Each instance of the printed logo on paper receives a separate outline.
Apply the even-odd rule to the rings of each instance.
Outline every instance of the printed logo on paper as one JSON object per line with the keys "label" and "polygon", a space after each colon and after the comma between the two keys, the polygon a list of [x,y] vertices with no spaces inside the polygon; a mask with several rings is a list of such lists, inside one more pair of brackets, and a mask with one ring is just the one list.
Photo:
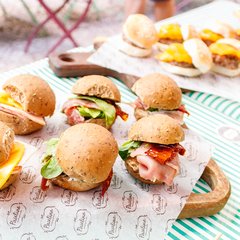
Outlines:
{"label": "printed logo on paper", "polygon": [[184,178],[187,176],[187,170],[185,165],[181,163],[180,166],[180,170],[179,177]]}
{"label": "printed logo on paper", "polygon": [[135,185],[142,190],[146,192],[149,192],[149,184],[144,183],[136,179],[135,180]]}
{"label": "printed logo on paper", "polygon": [[53,206],[47,206],[49,207],[45,207],[43,214],[41,216],[41,228],[42,228],[44,232],[50,232],[54,231],[56,227],[56,223],[58,222],[59,218],[59,212],[57,208]]}
{"label": "printed logo on paper", "polygon": [[13,185],[10,185],[10,186],[1,191],[0,192],[0,201],[11,201],[14,195],[15,195],[16,189]]}
{"label": "printed logo on paper", "polygon": [[22,224],[24,219],[26,216],[26,207],[21,203],[15,203],[11,205],[10,209],[7,214],[7,223],[11,229],[14,228],[20,228]]}
{"label": "printed logo on paper", "polygon": [[169,219],[167,222],[165,229],[165,233],[167,234],[169,232],[171,228],[173,223],[174,223],[176,219]]}
{"label": "printed logo on paper", "polygon": [[38,148],[41,147],[44,141],[41,137],[33,137],[30,141],[29,143],[33,146]]}
{"label": "printed logo on paper", "polygon": [[81,210],[78,210],[74,219],[74,231],[79,235],[86,235],[88,233],[90,224],[91,224],[91,214],[88,210],[84,209],[79,209]]}
{"label": "printed logo on paper", "polygon": [[124,209],[128,212],[132,212],[136,211],[137,206],[138,202],[138,198],[137,194],[132,191],[125,191],[123,194],[122,201]]}
{"label": "printed logo on paper", "polygon": [[42,191],[40,186],[36,186],[34,187],[33,187],[30,193],[30,200],[35,203],[42,203],[45,199],[47,195],[46,191]]}
{"label": "printed logo on paper", "polygon": [[173,194],[177,193],[178,189],[178,184],[174,183],[170,186],[169,186],[165,184],[164,185],[164,189],[167,193],[172,194]]}
{"label": "printed logo on paper", "polygon": [[63,235],[65,236],[59,236],[54,240],[70,240],[66,237],[68,236]]}
{"label": "printed logo on paper", "polygon": [[61,195],[61,202],[66,206],[73,206],[76,204],[77,198],[78,200],[77,193],[75,192],[70,190],[66,190],[64,189],[62,194]]}
{"label": "printed logo on paper", "polygon": [[118,214],[117,212],[112,212],[108,214],[107,220],[105,224],[105,228],[106,234],[107,234],[109,238],[118,238],[120,233],[122,223],[121,218]]}
{"label": "printed logo on paper", "polygon": [[121,187],[122,182],[123,184],[123,179],[122,181],[121,177],[114,173],[114,174],[111,181],[111,186],[110,184],[111,188],[116,189],[120,189]]}
{"label": "printed logo on paper", "polygon": [[138,239],[143,240],[148,240],[150,238],[150,234],[152,230],[152,224],[150,218],[146,215],[141,215],[143,216],[139,216],[137,220],[136,231],[136,235]]}
{"label": "printed logo on paper", "polygon": [[152,205],[153,210],[158,214],[161,215],[165,214],[167,205],[167,201],[165,197],[164,197],[159,194],[153,194]]}
{"label": "printed logo on paper", "polygon": [[19,240],[36,240],[36,237],[32,234],[34,233],[24,233],[21,237],[21,239]]}
{"label": "printed logo on paper", "polygon": [[197,159],[197,155],[198,151],[193,145],[193,144],[187,142],[187,144],[186,142],[184,146],[186,150],[186,151],[184,155],[184,157],[188,159],[190,161],[195,161]]}
{"label": "printed logo on paper", "polygon": [[227,140],[234,142],[240,142],[240,129],[237,129],[231,126],[228,126],[224,125],[226,126],[221,126],[217,131],[220,136]]}
{"label": "printed logo on paper", "polygon": [[93,193],[92,202],[93,206],[97,208],[97,209],[106,208],[107,206],[108,200],[108,196],[107,192],[103,195],[105,196],[102,196],[101,191],[102,190],[98,190]]}
{"label": "printed logo on paper", "polygon": [[199,172],[203,172],[206,166],[207,166],[207,162],[203,162],[199,164]]}
{"label": "printed logo on paper", "polygon": [[36,169],[32,166],[27,166],[23,168],[20,174],[20,180],[25,184],[31,184],[35,178],[36,176]]}
{"label": "printed logo on paper", "polygon": [[59,129],[57,129],[59,128],[55,125],[50,124],[52,125],[47,125],[46,130],[47,134],[50,136],[52,136],[57,134]]}
{"label": "printed logo on paper", "polygon": [[180,199],[180,208],[181,210],[184,206],[189,196],[187,194],[186,196],[182,196]]}

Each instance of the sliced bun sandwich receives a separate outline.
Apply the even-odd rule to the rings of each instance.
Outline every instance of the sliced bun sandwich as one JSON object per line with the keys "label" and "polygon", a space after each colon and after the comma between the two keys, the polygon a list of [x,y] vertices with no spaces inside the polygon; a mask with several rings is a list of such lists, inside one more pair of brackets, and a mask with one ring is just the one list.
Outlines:
{"label": "sliced bun sandwich", "polygon": [[67,120],[70,125],[74,125],[80,123],[89,122],[98,124],[108,129],[112,126],[118,114],[123,120],[127,120],[128,115],[122,111],[120,107],[115,102],[120,102],[121,98],[120,93],[118,89],[114,83],[108,78],[103,76],[97,75],[91,75],[80,78],[74,85],[72,89],[72,93],[75,94],[75,97],[71,98],[66,102],[64,104],[62,110],[67,116],[68,120]]}
{"label": "sliced bun sandwich", "polygon": [[232,77],[234,77],[240,74],[240,43],[237,39],[229,38],[224,38],[226,39],[221,39],[214,43],[209,46],[209,48],[212,54],[213,61],[213,65],[212,70],[217,73],[227,76]]}
{"label": "sliced bun sandwich", "polygon": [[164,51],[167,47],[169,44],[176,43],[183,43],[183,41],[193,38],[198,38],[198,34],[196,30],[192,25],[188,25],[186,24],[180,25],[176,23],[167,23],[169,24],[164,24],[160,26],[158,33],[158,41],[157,46],[160,51]]}
{"label": "sliced bun sandwich", "polygon": [[153,23],[147,16],[140,14],[134,14],[129,16],[123,26],[122,40],[120,46],[119,45],[119,50],[133,57],[146,57],[152,54],[152,47],[157,41],[157,32]]}
{"label": "sliced bun sandwich", "polygon": [[7,80],[3,86],[4,92],[0,92],[0,120],[6,124],[14,130],[15,134],[22,135],[29,134],[42,128],[45,124],[44,117],[51,116],[55,109],[55,96],[49,85],[42,79],[38,77],[28,74],[16,76]]}
{"label": "sliced bun sandwich", "polygon": [[6,188],[14,182],[16,181],[21,171],[21,166],[18,165],[22,158],[25,150],[25,148],[23,144],[18,142],[14,142],[14,131],[5,124],[2,122],[0,122],[0,190],[2,190]]}
{"label": "sliced bun sandwich", "polygon": [[159,114],[145,117],[135,122],[129,131],[128,138],[130,139],[122,145],[119,150],[119,154],[124,161],[128,171],[132,176],[145,183],[154,184],[159,184],[164,183],[171,186],[176,175],[178,175],[180,169],[179,162],[179,154],[184,155],[185,149],[178,143],[184,140],[184,133],[180,125],[173,119],[168,116]]}
{"label": "sliced bun sandwich", "polygon": [[96,124],[88,123],[83,124],[78,124],[69,128],[64,132],[62,134],[59,139],[52,139],[47,142],[47,151],[42,161],[43,165],[41,171],[41,175],[43,176],[42,185],[42,189],[46,190],[50,182],[63,188],[75,191],[86,191],[94,188],[103,185],[103,190],[104,192],[109,185],[111,180],[112,168],[118,154],[118,148],[116,140],[108,130]]}
{"label": "sliced bun sandwich", "polygon": [[211,69],[212,65],[212,60],[211,53],[207,46],[204,42],[199,39],[194,38],[192,39],[186,40],[183,44],[177,43],[170,44],[166,50],[156,56],[156,58],[160,60],[162,68],[171,73],[172,73],[189,77],[194,77],[207,72]]}
{"label": "sliced bun sandwich", "polygon": [[182,104],[182,94],[181,90],[176,83],[176,82],[169,77],[158,73],[154,73],[141,78],[137,81],[135,83],[132,88],[133,92],[138,96],[137,100],[133,103],[135,119],[139,119],[151,115],[160,114],[164,114],[169,116],[175,119],[181,124],[183,123],[183,114],[188,113],[185,108]]}

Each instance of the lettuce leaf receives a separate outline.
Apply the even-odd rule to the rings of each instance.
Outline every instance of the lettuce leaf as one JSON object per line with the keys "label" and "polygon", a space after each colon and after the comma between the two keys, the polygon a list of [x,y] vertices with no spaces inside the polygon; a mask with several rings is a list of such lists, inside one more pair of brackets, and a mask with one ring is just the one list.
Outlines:
{"label": "lettuce leaf", "polygon": [[77,98],[89,100],[95,102],[103,113],[106,121],[106,125],[107,127],[111,126],[114,122],[116,117],[116,111],[114,106],[101,99],[94,97],[82,96],[80,96]]}
{"label": "lettuce leaf", "polygon": [[122,144],[122,146],[120,146],[119,150],[119,154],[121,158],[125,161],[129,156],[134,149],[138,148],[141,144],[142,143],[138,141],[134,141],[130,140]]}
{"label": "lettuce leaf", "polygon": [[46,144],[47,146],[46,153],[43,159],[42,158],[42,163],[43,165],[41,169],[41,174],[44,178],[49,179],[55,178],[56,177],[60,175],[63,171],[61,167],[59,166],[55,155],[56,149],[59,139],[57,138],[51,138]]}
{"label": "lettuce leaf", "polygon": [[77,109],[81,115],[81,116],[85,117],[98,118],[104,118],[104,115],[102,111],[97,109],[93,109],[82,106],[80,107],[77,108]]}

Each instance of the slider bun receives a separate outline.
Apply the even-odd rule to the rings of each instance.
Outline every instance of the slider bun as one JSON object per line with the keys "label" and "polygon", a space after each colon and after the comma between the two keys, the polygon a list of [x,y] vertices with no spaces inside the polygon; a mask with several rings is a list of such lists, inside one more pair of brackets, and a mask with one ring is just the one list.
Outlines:
{"label": "slider bun", "polygon": [[137,121],[138,120],[142,118],[145,117],[152,115],[149,111],[138,108],[135,108],[134,111],[134,115]]}
{"label": "slider bun", "polygon": [[222,38],[224,39],[220,39],[216,42],[219,43],[226,44],[231,46],[239,50],[240,50],[240,41],[236,39],[232,38]]}
{"label": "slider bun", "polygon": [[240,75],[240,66],[236,69],[231,69],[215,64],[213,64],[213,66],[211,70],[222,75],[230,77],[234,77],[238,75]]}
{"label": "slider bun", "polygon": [[83,123],[92,123],[97,124],[109,130],[110,129],[112,125],[107,127],[105,118],[97,118],[93,119],[95,118],[91,118],[87,120]]}
{"label": "slider bun", "polygon": [[170,63],[164,62],[162,62],[160,63],[162,68],[168,72],[179,75],[190,77],[195,77],[201,75],[201,74],[200,70],[199,70],[195,68],[189,68],[177,66]]}
{"label": "slider bun", "polygon": [[216,20],[218,21],[215,21],[210,24],[208,24],[208,26],[206,28],[216,33],[221,35],[225,38],[229,38],[233,36],[234,34],[234,30],[229,24]]}
{"label": "slider bun", "polygon": [[132,88],[132,89],[145,105],[152,108],[156,108],[166,110],[171,110],[179,108],[181,104],[182,99],[182,95],[181,90],[176,83],[176,82],[169,77],[168,76],[157,73],[153,73],[143,77],[136,81]]}
{"label": "slider bun", "polygon": [[152,51],[152,49],[150,48],[145,49],[134,46],[123,40],[122,39],[119,46],[119,50],[128,55],[134,57],[146,57],[150,55],[151,55]]}
{"label": "slider bun", "polygon": [[105,99],[109,99],[114,101],[116,102],[120,102],[121,100],[121,96],[119,91],[115,84],[108,78],[103,76],[97,75],[88,75],[90,76],[85,76],[81,78],[73,85],[72,92],[77,95],[82,95],[93,96]]}
{"label": "slider bun", "polygon": [[101,126],[95,124],[89,123],[75,125],[69,128],[61,135],[56,151],[56,157],[59,164],[62,168],[64,173],[70,177],[75,178],[86,183],[99,183],[104,181],[108,176],[112,168],[118,154],[118,148],[117,143],[112,134],[108,130]]}
{"label": "slider bun", "polygon": [[80,181],[70,179],[68,176],[64,175],[61,175],[56,178],[50,180],[53,184],[63,188],[66,189],[74,191],[79,191],[77,192],[86,191],[97,187],[102,184],[100,183],[87,183]]}
{"label": "slider bun", "polygon": [[123,33],[126,38],[133,43],[138,46],[144,48],[151,48],[153,44],[157,42],[158,38],[157,36],[157,32],[153,23],[147,16],[140,14],[134,14],[129,16],[123,26]]}
{"label": "slider bun", "polygon": [[0,120],[2,121],[9,127],[13,130],[16,135],[24,135],[29,134],[43,128],[43,125],[41,125],[25,117],[21,117],[21,119],[19,116],[6,113],[2,111],[0,111]]}
{"label": "slider bun", "polygon": [[170,117],[165,115],[159,114],[155,114],[157,115],[153,115],[146,117],[142,118],[133,124],[130,130],[128,135],[129,139],[136,141],[140,141],[153,143],[164,144],[168,145],[169,144],[173,144],[178,143],[184,140],[184,134],[183,130],[178,122]]}
{"label": "slider bun", "polygon": [[141,177],[139,173],[139,164],[136,159],[137,158],[127,158],[125,161],[125,165],[127,170],[130,174],[130,175],[144,183],[149,184],[161,184],[162,182],[158,180],[157,180],[154,182],[150,180],[147,180]]}
{"label": "slider bun", "polygon": [[21,171],[14,173],[10,175],[10,176],[6,182],[0,189],[1,190],[5,189],[6,188],[12,184],[18,179],[20,172]]}
{"label": "slider bun", "polygon": [[188,24],[184,24],[180,26],[181,30],[181,31],[183,39],[186,40],[194,38],[199,38],[198,32],[196,30],[194,26]]}
{"label": "slider bun", "polygon": [[0,122],[0,164],[8,160],[9,157],[14,144],[14,134],[13,130],[6,125],[2,122]]}
{"label": "slider bun", "polygon": [[7,80],[3,86],[3,88],[15,101],[19,102],[22,106],[24,111],[29,112],[38,116],[42,116],[43,117],[47,116],[52,115],[55,109],[55,96],[49,85],[44,80],[39,77],[33,75],[27,74],[22,75],[18,75]]}
{"label": "slider bun", "polygon": [[195,38],[187,40],[183,43],[185,49],[191,57],[192,59],[193,65],[203,73],[205,73],[209,71],[211,69],[212,65],[212,58],[211,53],[209,49],[205,43],[202,40]]}

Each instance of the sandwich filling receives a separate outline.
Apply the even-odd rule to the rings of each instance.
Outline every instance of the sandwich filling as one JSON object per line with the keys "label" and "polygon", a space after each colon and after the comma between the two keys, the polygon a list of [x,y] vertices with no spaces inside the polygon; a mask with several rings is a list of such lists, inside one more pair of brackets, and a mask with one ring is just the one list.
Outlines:
{"label": "sandwich filling", "polygon": [[116,118],[116,116],[120,116],[125,122],[128,118],[128,114],[122,111],[120,107],[113,102],[114,101],[100,99],[96,97],[84,96],[78,96],[78,97],[70,99],[63,105],[62,111],[67,115],[69,125],[74,125],[79,123],[83,123],[88,120],[91,119],[105,119],[106,123],[106,126],[109,127],[113,124]]}
{"label": "sandwich filling", "polygon": [[223,37],[222,35],[214,32],[208,29],[205,29],[200,32],[200,37],[208,46],[217,41],[220,39],[224,38]]}
{"label": "sandwich filling", "polygon": [[45,125],[45,121],[43,117],[37,116],[31,113],[24,111],[22,105],[16,101],[9,95],[6,93],[0,93],[0,111],[5,112],[5,113],[17,116],[21,119],[28,118],[28,119],[41,125]]}
{"label": "sandwich filling", "polygon": [[240,50],[239,50],[232,46],[227,44],[221,43],[212,43],[209,48],[212,54],[212,56],[214,64],[227,68],[232,70],[237,69],[239,68],[240,62]]}
{"label": "sandwich filling", "polygon": [[156,58],[163,62],[166,62],[170,64],[184,68],[195,68],[195,66],[193,64],[191,56],[188,53],[185,49],[183,45],[184,44],[178,43],[172,43],[174,44],[170,44],[165,51],[157,55]]}
{"label": "sandwich filling", "polygon": [[165,44],[180,43],[184,42],[183,41],[183,37],[181,31],[180,25],[178,24],[174,24],[175,23],[171,24],[167,24],[160,27],[158,34],[158,42]]}
{"label": "sandwich filling", "polygon": [[18,165],[22,158],[24,154],[25,148],[23,144],[16,141],[11,151],[11,153],[7,161],[2,163],[0,166],[0,189],[4,188],[5,182],[6,184],[8,180],[12,173],[13,174],[18,174],[21,170],[21,166],[18,166]]}
{"label": "sandwich filling", "polygon": [[162,144],[149,143],[129,140],[122,145],[119,150],[119,154],[124,161],[128,161],[130,166],[132,167],[134,172],[138,172],[141,178],[154,182],[158,181],[163,182],[170,186],[173,182],[174,177],[179,173],[179,161],[178,154],[184,155],[185,149],[179,144],[164,145]]}
{"label": "sandwich filling", "polygon": [[183,115],[184,113],[188,115],[189,115],[189,112],[188,112],[183,104],[177,109],[171,110],[164,110],[156,108],[152,108],[147,106],[142,102],[140,98],[137,98],[133,104],[134,109],[140,109],[147,112],[148,115],[161,114],[167,115],[172,118],[176,120],[181,124],[183,123]]}
{"label": "sandwich filling", "polygon": [[[41,188],[44,192],[48,189],[49,185],[49,180],[51,180],[55,179],[59,177],[67,179],[70,181],[85,182],[81,179],[79,179],[70,177],[65,173],[63,171],[61,167],[58,163],[56,156],[56,148],[59,141],[59,138],[53,138],[46,142],[46,152],[42,160],[42,164],[41,173],[42,177]],[[102,196],[105,193],[110,185],[113,172],[111,171],[109,174],[108,178],[102,183]]]}

